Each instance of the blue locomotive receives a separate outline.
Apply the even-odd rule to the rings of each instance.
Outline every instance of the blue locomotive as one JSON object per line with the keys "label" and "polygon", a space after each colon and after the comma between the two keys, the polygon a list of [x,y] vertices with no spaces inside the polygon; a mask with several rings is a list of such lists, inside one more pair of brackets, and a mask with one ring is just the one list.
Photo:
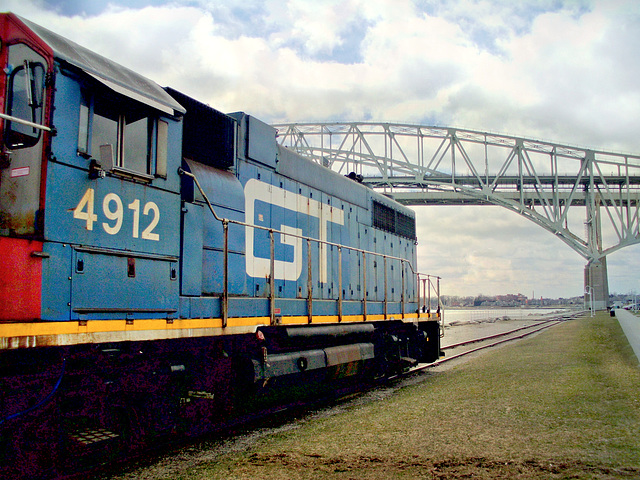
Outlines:
{"label": "blue locomotive", "polygon": [[247,404],[294,386],[345,381],[364,375],[379,377],[440,357],[440,318],[437,277],[416,274],[416,232],[413,212],[361,184],[314,163],[277,144],[277,130],[246,113],[223,114],[175,90],[157,84],[50,31],[11,13],[0,15],[0,120],[2,128],[0,167],[0,474],[15,476],[49,475],[102,455],[137,448],[153,439],[182,432],[199,433],[237,414]]}

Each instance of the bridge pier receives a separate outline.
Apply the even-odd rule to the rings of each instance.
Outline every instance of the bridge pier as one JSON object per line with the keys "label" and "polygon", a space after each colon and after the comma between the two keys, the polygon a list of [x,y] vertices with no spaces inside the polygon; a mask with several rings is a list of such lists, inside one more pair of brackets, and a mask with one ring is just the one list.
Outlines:
{"label": "bridge pier", "polygon": [[585,266],[584,275],[584,290],[585,308],[592,308],[595,310],[605,310],[609,305],[609,300],[608,281],[606,261],[606,257],[602,257],[600,260],[592,261]]}
{"label": "bridge pier", "polygon": [[[591,258],[585,267],[584,279],[585,307],[597,310],[605,310],[609,305],[609,299],[608,280],[606,260],[606,255],[596,259]],[[594,193],[595,190],[592,185],[587,191],[587,200],[586,204],[587,210],[587,220],[585,224],[587,228],[587,238],[589,250],[595,252],[602,253],[602,231],[600,207],[601,205],[600,193]]]}

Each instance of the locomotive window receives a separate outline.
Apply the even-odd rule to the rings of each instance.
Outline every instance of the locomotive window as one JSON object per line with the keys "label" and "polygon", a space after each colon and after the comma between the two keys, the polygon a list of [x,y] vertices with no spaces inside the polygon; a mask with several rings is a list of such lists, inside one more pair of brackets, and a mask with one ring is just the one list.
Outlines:
{"label": "locomotive window", "polygon": [[[145,108],[134,108],[130,103],[118,101],[111,97],[94,99],[91,109],[87,102],[80,105],[80,123],[78,139],[78,151],[86,153],[101,161],[102,167],[108,170],[113,169],[125,174],[141,174],[143,179],[150,180],[147,176],[151,173],[152,163],[152,139],[154,135],[154,129],[157,123],[163,123],[167,126],[166,122],[158,122],[150,114],[150,110]],[[166,128],[160,128],[163,134],[156,137],[156,149],[158,153],[160,164],[157,173],[161,176],[166,176],[166,145],[161,143],[167,140]],[[87,144],[91,146],[90,151],[86,151]]]}
{"label": "locomotive window", "polygon": [[158,177],[167,178],[168,145],[168,123],[164,121],[158,121],[156,143],[156,174]]}
{"label": "locomotive window", "polygon": [[[91,154],[99,159],[100,147],[110,145],[115,156],[119,150],[118,145],[118,135],[119,113],[108,107],[108,104],[102,104],[102,102],[97,102],[94,109],[91,133]],[[103,165],[104,168],[110,169],[113,165]]]}
{"label": "locomotive window", "polygon": [[78,151],[85,154],[89,152],[88,144],[89,136],[89,107],[87,103],[84,98],[80,106],[79,133],[78,131]]}
{"label": "locomotive window", "polygon": [[[13,69],[9,79],[8,114],[17,118],[38,124],[42,124],[43,114],[43,99],[45,70],[43,64],[31,62],[25,60],[24,64]],[[21,148],[33,146],[37,143],[40,137],[40,129],[15,122],[10,122],[6,131],[6,142],[12,148]]]}
{"label": "locomotive window", "polygon": [[121,133],[123,140],[122,145],[122,149],[118,165],[123,168],[137,172],[145,173],[149,174],[150,132],[151,120],[146,116],[128,114],[121,117],[122,132]]}

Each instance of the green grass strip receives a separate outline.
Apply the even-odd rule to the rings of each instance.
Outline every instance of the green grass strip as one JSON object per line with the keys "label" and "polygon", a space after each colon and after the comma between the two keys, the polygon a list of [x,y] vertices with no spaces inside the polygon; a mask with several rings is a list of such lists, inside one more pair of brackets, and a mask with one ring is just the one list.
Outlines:
{"label": "green grass strip", "polygon": [[594,317],[567,322],[530,338],[489,351],[448,371],[431,375],[424,382],[401,390],[386,400],[353,407],[342,413],[302,423],[298,428],[262,439],[247,451],[225,455],[184,474],[183,478],[234,479],[292,479],[487,478],[640,478],[640,367],[616,319],[602,313]]}

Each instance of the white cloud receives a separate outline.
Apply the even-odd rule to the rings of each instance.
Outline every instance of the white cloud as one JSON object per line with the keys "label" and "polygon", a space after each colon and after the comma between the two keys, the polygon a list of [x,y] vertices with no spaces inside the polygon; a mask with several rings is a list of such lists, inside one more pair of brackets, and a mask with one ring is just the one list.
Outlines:
{"label": "white cloud", "polygon": [[551,234],[517,214],[498,207],[475,206],[469,207],[433,206],[416,208],[419,243],[419,268],[426,273],[440,275],[449,294],[466,296],[482,294],[520,293],[530,296],[533,289],[539,295],[550,297],[579,295],[582,290],[582,274],[585,262],[580,256]]}
{"label": "white cloud", "polygon": [[354,15],[353,6],[343,0],[332,0],[328,2],[310,2],[288,1],[288,16],[292,26],[290,34],[292,40],[299,40],[305,45],[305,50],[312,55],[320,53],[328,54],[336,47],[341,44],[341,27]]}

